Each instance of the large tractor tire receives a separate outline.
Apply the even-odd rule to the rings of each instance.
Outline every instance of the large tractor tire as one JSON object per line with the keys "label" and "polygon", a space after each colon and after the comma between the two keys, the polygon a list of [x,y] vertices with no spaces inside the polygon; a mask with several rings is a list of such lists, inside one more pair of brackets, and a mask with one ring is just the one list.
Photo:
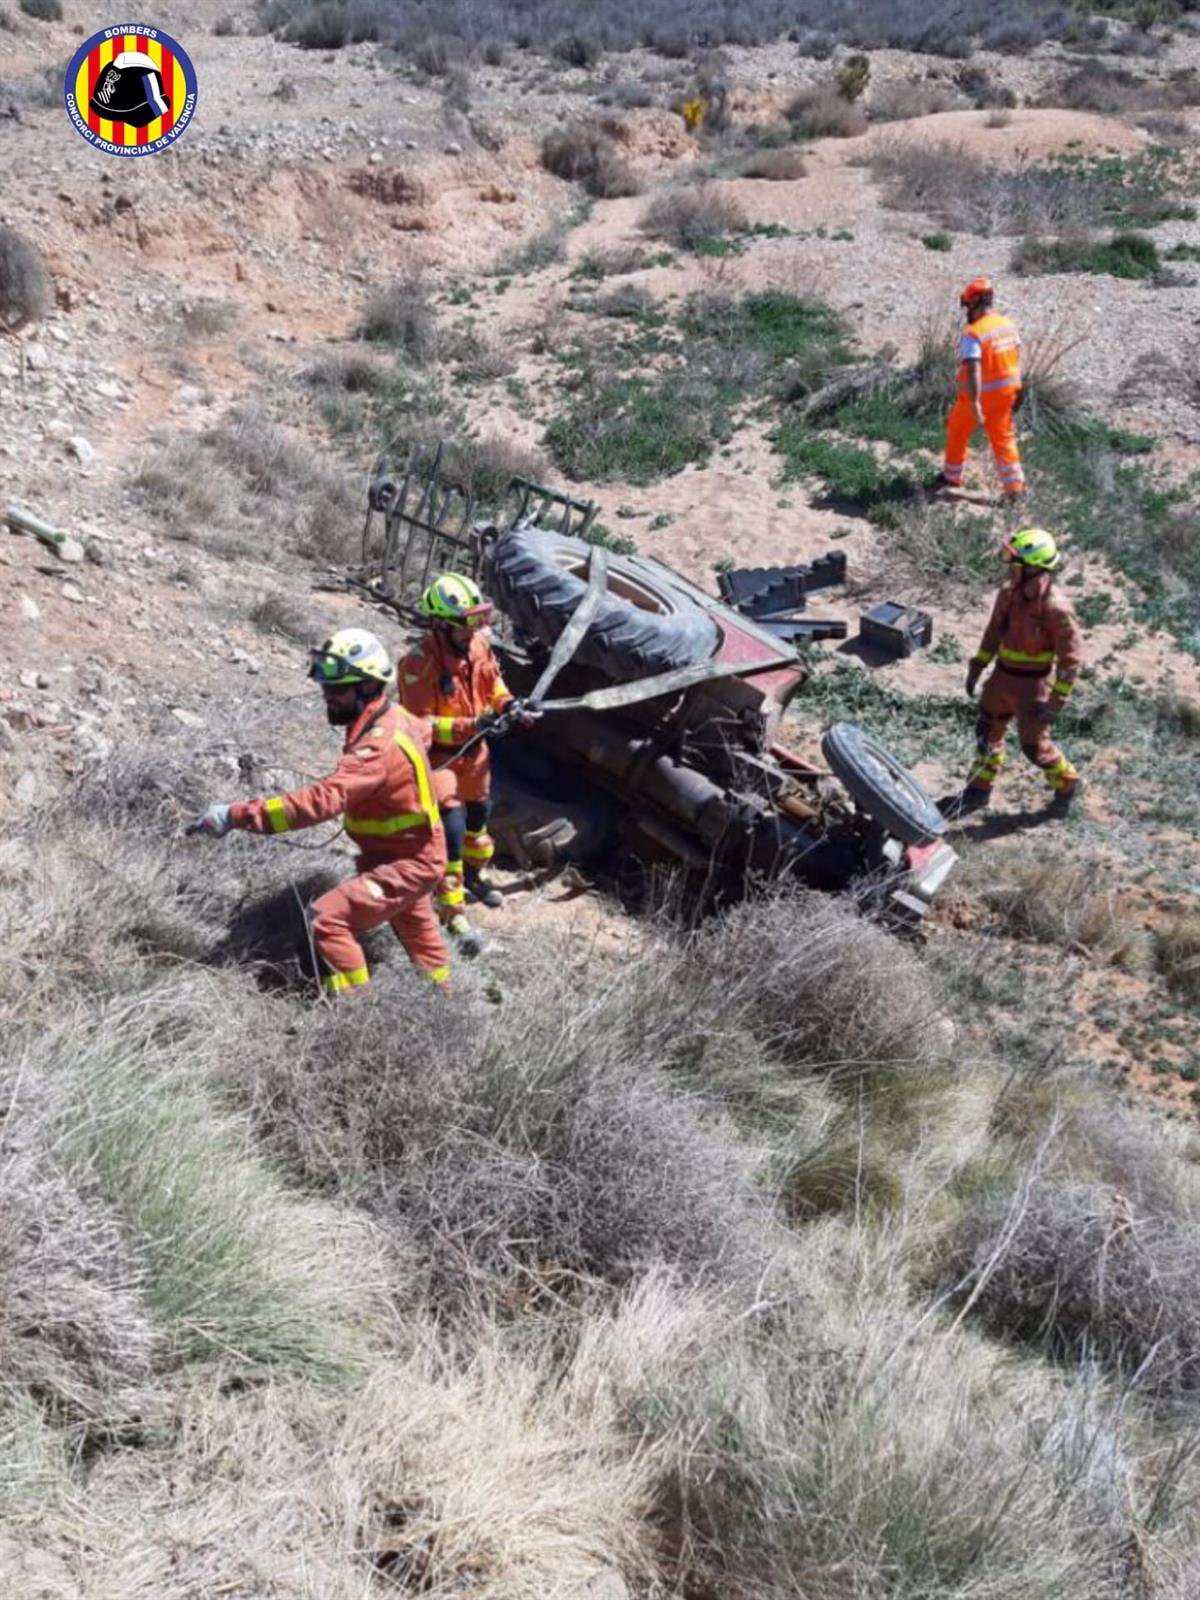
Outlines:
{"label": "large tractor tire", "polygon": [[[609,594],[602,602],[575,654],[575,660],[599,670],[614,682],[625,682],[711,658],[719,646],[719,630],[710,615],[686,595],[654,584],[617,555],[608,555]],[[585,592],[586,561],[590,547],[583,541],[530,526],[515,526],[500,536],[489,552],[486,584],[491,597],[519,629],[551,648]],[[621,590],[637,594],[640,604],[621,598]]]}
{"label": "large tractor tire", "polygon": [[832,725],[822,737],[821,749],[831,769],[851,795],[863,812],[906,845],[926,845],[945,834],[946,823],[920,782],[885,747],[860,728],[847,722]]}

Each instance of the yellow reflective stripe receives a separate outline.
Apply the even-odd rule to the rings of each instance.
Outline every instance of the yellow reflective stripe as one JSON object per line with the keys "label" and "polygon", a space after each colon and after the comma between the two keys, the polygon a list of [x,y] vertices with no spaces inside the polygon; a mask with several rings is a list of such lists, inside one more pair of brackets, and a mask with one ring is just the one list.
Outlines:
{"label": "yellow reflective stripe", "polygon": [[503,706],[514,698],[501,677],[497,679],[491,698],[491,708],[498,712],[502,710]]}
{"label": "yellow reflective stripe", "polygon": [[445,869],[445,875],[452,876],[462,876],[464,873],[463,861],[455,859],[456,860],[448,860]]}
{"label": "yellow reflective stripe", "polygon": [[452,887],[444,886],[437,896],[437,904],[443,907],[453,907],[465,905],[465,888],[459,884]]}
{"label": "yellow reflective stripe", "polygon": [[440,823],[440,814],[432,790],[430,772],[424,755],[405,733],[398,731],[395,735],[395,743],[404,753],[412,765],[417,782],[420,808],[432,829]]}
{"label": "yellow reflective stripe", "polygon": [[430,981],[436,984],[442,984],[448,981],[450,974],[450,966],[446,964],[433,969],[427,969],[424,974]]}
{"label": "yellow reflective stripe", "polygon": [[446,744],[451,744],[455,742],[454,727],[454,717],[443,716],[431,718],[435,742]]}
{"label": "yellow reflective stripe", "polygon": [[346,833],[352,837],[385,837],[417,827],[427,826],[431,828],[440,825],[440,815],[432,790],[428,766],[417,746],[406,734],[397,731],[393,739],[412,765],[417,785],[420,811],[380,819],[357,817],[348,815],[343,818]]}
{"label": "yellow reflective stripe", "polygon": [[1027,653],[1015,650],[1002,644],[999,649],[1000,661],[1029,665],[1044,665],[1052,663],[1056,657],[1053,649],[1035,653]]}
{"label": "yellow reflective stripe", "polygon": [[265,800],[264,808],[271,832],[282,833],[290,830],[290,825],[287,817],[284,798],[278,795]]}
{"label": "yellow reflective stripe", "polygon": [[323,985],[327,992],[334,993],[339,993],[353,987],[363,986],[369,983],[369,970],[364,966],[345,972],[337,972],[326,975],[323,980]]}
{"label": "yellow reflective stripe", "polygon": [[1021,387],[1021,378],[1018,371],[981,384],[980,393],[989,393],[1012,387]]}
{"label": "yellow reflective stripe", "polygon": [[991,651],[980,648],[976,653],[973,659],[981,664],[986,665],[992,661],[995,653]]}
{"label": "yellow reflective stripe", "polygon": [[1073,691],[1075,686],[1074,683],[1059,679],[1055,679],[1052,685],[1052,692],[1062,698],[1069,697]]}
{"label": "yellow reflective stripe", "polygon": [[401,814],[383,819],[371,819],[346,816],[343,821],[347,833],[352,836],[382,837],[416,827],[429,825],[429,817],[423,812]]}

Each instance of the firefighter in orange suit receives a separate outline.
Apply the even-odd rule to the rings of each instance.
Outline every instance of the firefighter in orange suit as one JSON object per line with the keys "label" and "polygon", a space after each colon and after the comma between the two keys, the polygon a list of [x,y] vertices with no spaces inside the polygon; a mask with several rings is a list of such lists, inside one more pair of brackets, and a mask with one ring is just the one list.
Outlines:
{"label": "firefighter in orange suit", "polygon": [[285,833],[342,817],[344,829],[359,850],[356,877],[318,898],[309,909],[315,948],[326,970],[323,987],[333,995],[359,990],[370,982],[360,935],[389,922],[414,965],[437,985],[449,979],[449,959],[432,901],[446,870],[446,846],[427,755],[428,731],[386,696],[394,672],[386,651],[374,634],[351,627],[334,634],[313,656],[309,675],[322,687],[329,724],[346,728],[342,757],[334,773],[310,786],[266,799],[210,806],[187,830],[218,838],[234,828],[265,834]]}
{"label": "firefighter in orange suit", "polygon": [[1051,738],[1051,729],[1074,689],[1083,659],[1079,626],[1069,599],[1055,587],[1052,575],[1061,560],[1053,535],[1039,528],[1025,528],[1004,543],[1003,551],[1011,566],[1011,576],[998,593],[978,651],[969,663],[966,681],[967,695],[973,695],[983,670],[992,667],[980,699],[976,759],[970,770],[966,788],[940,804],[945,815],[958,816],[985,808],[1005,757],[1005,739],[1009,724],[1015,716],[1021,747],[1027,759],[1041,770],[1052,793],[1051,815],[1066,815],[1079,788],[1078,772]]}
{"label": "firefighter in orange suit", "polygon": [[[495,851],[488,829],[491,783],[489,750],[481,735],[516,704],[484,632],[494,613],[473,578],[446,572],[435,578],[423,594],[418,607],[431,626],[416,648],[400,662],[397,679],[397,698],[409,713],[426,721],[432,736],[434,765],[454,774],[458,803],[444,810],[448,857],[446,881],[437,899],[448,926],[466,954],[474,954],[482,945],[462,909],[468,894],[482,905],[499,906],[503,897],[484,875]],[[520,720],[527,726],[534,720],[533,713],[522,713]]]}
{"label": "firefighter in orange suit", "polygon": [[1005,498],[1019,496],[1026,486],[1016,438],[1015,415],[1020,406],[1022,390],[1020,337],[1012,320],[993,311],[994,290],[988,278],[978,277],[965,287],[960,298],[967,322],[959,343],[958,395],[947,419],[944,462],[933,487],[958,488],[963,482],[969,444],[976,428],[984,427],[993,452]]}

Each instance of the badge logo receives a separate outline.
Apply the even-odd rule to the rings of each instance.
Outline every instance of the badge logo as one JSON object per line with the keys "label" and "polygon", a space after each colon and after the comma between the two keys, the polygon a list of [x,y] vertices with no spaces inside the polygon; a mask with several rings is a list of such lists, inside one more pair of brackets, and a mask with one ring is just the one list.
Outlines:
{"label": "badge logo", "polygon": [[131,25],[104,29],[92,35],[75,53],[65,76],[64,95],[67,112],[76,131],[93,147],[120,157],[140,157],[156,153],[175,143],[190,122],[197,100],[197,79],[191,60],[179,44],[160,29]]}

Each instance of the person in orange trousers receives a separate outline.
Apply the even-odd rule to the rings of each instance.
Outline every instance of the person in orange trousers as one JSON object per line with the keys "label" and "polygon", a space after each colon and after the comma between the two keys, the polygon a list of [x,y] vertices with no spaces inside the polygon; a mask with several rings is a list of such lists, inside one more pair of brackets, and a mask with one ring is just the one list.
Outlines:
{"label": "person in orange trousers", "polygon": [[959,345],[958,395],[947,419],[943,467],[934,482],[934,488],[961,488],[970,442],[977,428],[984,427],[994,455],[1004,497],[1018,497],[1025,489],[1025,479],[1016,438],[1015,417],[1022,399],[1021,341],[1012,320],[993,311],[994,291],[989,279],[979,276],[965,287],[960,298],[967,320]]}
{"label": "person in orange trousers", "polygon": [[345,831],[360,851],[355,877],[317,899],[310,908],[310,925],[317,954],[327,971],[322,984],[333,995],[364,989],[370,979],[360,936],[385,923],[390,924],[415,967],[437,985],[446,985],[450,974],[449,958],[431,899],[446,873],[446,845],[428,759],[429,732],[386,696],[394,672],[386,651],[374,634],[353,627],[336,632],[312,657],[310,676],[322,687],[329,724],[346,728],[342,758],[334,772],[311,786],[269,798],[210,806],[186,831],[219,838],[234,828],[268,835],[292,831],[342,817]]}
{"label": "person in orange trousers", "polygon": [[[502,896],[484,874],[495,852],[488,828],[491,788],[490,755],[482,734],[503,724],[501,720],[516,704],[484,632],[494,612],[473,579],[462,574],[442,573],[425,589],[418,606],[431,625],[422,640],[398,665],[397,696],[406,710],[429,725],[439,783],[445,771],[453,775],[457,800],[443,810],[448,850],[447,879],[438,898],[440,912],[465,955],[477,954],[483,941],[471,927],[464,910],[467,894],[483,905],[499,906]],[[531,725],[534,713],[520,710],[519,721]]]}
{"label": "person in orange trousers", "polygon": [[1082,637],[1071,603],[1054,585],[1052,574],[1061,562],[1055,539],[1044,529],[1026,528],[1019,531],[1001,547],[1011,566],[1011,577],[998,593],[979,648],[968,667],[965,690],[973,696],[982,673],[992,667],[980,699],[976,756],[963,791],[939,803],[944,815],[957,817],[986,808],[1005,757],[1005,739],[1014,716],[1023,753],[1042,773],[1052,795],[1050,815],[1063,816],[1069,811],[1080,784],[1076,769],[1050,736],[1052,727],[1073,692],[1082,664]]}

